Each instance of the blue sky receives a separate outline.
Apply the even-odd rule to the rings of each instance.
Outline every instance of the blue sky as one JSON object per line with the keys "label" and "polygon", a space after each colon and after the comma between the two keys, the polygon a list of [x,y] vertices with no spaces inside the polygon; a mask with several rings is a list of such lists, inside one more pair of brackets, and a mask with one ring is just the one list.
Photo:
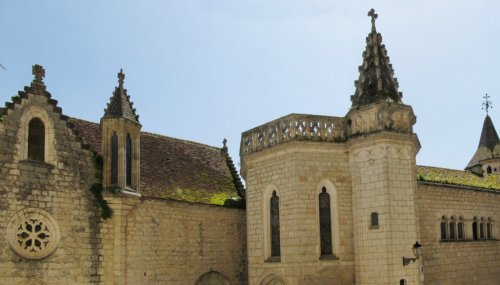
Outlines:
{"label": "blue sky", "polygon": [[491,96],[494,108],[489,112],[494,122],[500,127],[499,41],[500,21],[500,1],[417,1],[395,0],[377,1],[219,0],[107,1],[43,1],[5,0],[0,2],[0,62],[7,70],[0,69],[0,101],[7,101],[32,80],[31,65],[40,64],[46,68],[46,86],[66,115],[98,122],[117,82],[116,74],[122,67],[126,75],[125,84],[140,117],[143,130],[217,146],[226,138],[232,156],[237,162],[241,132],[290,113],[304,113],[337,116],[344,116],[349,109],[366,37],[370,30],[369,9],[373,7],[379,15],[376,28],[382,35],[402,91],[404,103],[412,105],[417,116],[415,131],[419,136],[422,147],[417,157],[417,164],[463,169],[476,150],[484,117],[481,107],[482,97],[486,92]]}

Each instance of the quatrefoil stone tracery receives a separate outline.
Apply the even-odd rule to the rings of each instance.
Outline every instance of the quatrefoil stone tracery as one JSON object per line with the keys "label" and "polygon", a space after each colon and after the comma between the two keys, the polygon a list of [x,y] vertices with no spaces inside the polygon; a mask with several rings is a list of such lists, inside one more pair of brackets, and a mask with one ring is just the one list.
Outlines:
{"label": "quatrefoil stone tracery", "polygon": [[7,238],[13,250],[19,255],[25,258],[34,260],[43,258],[51,254],[56,249],[59,239],[59,229],[57,223],[50,214],[43,210],[34,208],[28,208],[20,211],[10,219],[7,230]]}

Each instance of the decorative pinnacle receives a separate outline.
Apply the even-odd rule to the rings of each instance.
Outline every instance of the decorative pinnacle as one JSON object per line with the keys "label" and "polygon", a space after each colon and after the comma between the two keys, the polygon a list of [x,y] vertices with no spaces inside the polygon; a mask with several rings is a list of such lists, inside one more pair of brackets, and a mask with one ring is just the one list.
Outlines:
{"label": "decorative pinnacle", "polygon": [[373,8],[368,12],[368,16],[372,17],[371,18],[372,28],[372,32],[375,32],[376,30],[375,24],[375,20],[378,18],[378,14],[376,14],[374,9]]}
{"label": "decorative pinnacle", "polygon": [[43,67],[40,65],[36,64],[32,66],[32,73],[35,77],[33,81],[35,83],[44,84],[43,81],[44,76],[45,78],[45,71]]}
{"label": "decorative pinnacle", "polygon": [[482,97],[485,99],[483,103],[482,104],[482,109],[485,110],[485,111],[488,116],[489,109],[493,108],[492,103],[492,101],[488,99],[491,97],[487,94],[484,94],[486,95]]}
{"label": "decorative pinnacle", "polygon": [[123,86],[125,75],[123,72],[122,68],[121,67],[119,74],[118,72],[118,77],[119,87],[122,88],[123,88]]}

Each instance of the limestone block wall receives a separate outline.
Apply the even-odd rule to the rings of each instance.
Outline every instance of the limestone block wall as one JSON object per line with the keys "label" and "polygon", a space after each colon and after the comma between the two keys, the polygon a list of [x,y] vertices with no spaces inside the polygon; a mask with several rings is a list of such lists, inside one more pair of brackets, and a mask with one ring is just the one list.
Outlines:
{"label": "limestone block wall", "polygon": [[[447,186],[425,183],[419,183],[417,193],[421,240],[423,246],[425,279],[424,284],[428,285],[435,284],[443,285],[450,284],[500,284],[500,244],[498,240],[500,236],[498,221],[500,221],[500,192],[474,190],[474,189],[455,186]],[[464,217],[465,229],[465,241],[441,241],[440,232],[440,223],[443,215],[460,217]],[[472,230],[473,216],[482,217],[491,217],[493,221],[493,240],[485,240],[473,241]]]}
{"label": "limestone block wall", "polygon": [[[89,189],[95,181],[95,169],[90,151],[82,150],[80,144],[61,116],[60,109],[56,107],[55,102],[42,95],[26,94],[14,103],[1,118],[0,127],[0,284],[97,284],[100,280],[100,248],[101,250],[98,210]],[[45,162],[27,160],[27,129],[29,121],[35,117],[41,119],[45,126]]]}
{"label": "limestone block wall", "polygon": [[[367,137],[351,141],[349,166],[352,177],[353,215],[356,270],[356,284],[399,284],[401,280],[405,280],[408,284],[418,284],[417,265],[402,266],[402,256],[413,257],[412,246],[419,239],[415,197],[416,193],[415,158],[417,145],[411,135],[403,135],[387,133],[380,133]],[[371,227],[371,213],[378,213],[379,226]]]}
{"label": "limestone block wall", "polygon": [[[183,285],[224,284],[222,283],[203,283],[212,278],[226,279],[231,285],[246,284],[247,277],[246,270],[246,238],[245,211],[241,209],[229,208],[220,206],[144,198],[127,214],[126,223],[126,284],[176,284]],[[204,273],[205,277],[200,279]]]}
{"label": "limestone block wall", "polygon": [[[329,142],[325,143],[313,141],[294,141],[258,152],[246,155],[244,159],[245,175],[247,190],[247,215],[249,284],[283,284],[274,282],[282,282],[286,284],[354,284],[354,259],[350,180],[348,168],[348,156],[344,145]],[[332,201],[332,227],[335,258],[320,260],[320,242],[318,208],[318,195],[324,185],[328,188]],[[279,262],[270,261],[269,218],[267,205],[271,194],[275,189],[279,197],[279,203],[281,258]]]}

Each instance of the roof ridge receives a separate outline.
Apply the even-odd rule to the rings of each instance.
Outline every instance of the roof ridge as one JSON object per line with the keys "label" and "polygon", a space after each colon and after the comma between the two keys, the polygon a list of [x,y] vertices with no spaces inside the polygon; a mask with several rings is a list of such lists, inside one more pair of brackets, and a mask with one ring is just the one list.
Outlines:
{"label": "roof ridge", "polygon": [[[206,144],[194,141],[178,138],[173,137],[161,134],[155,133],[148,131],[140,131],[141,134],[149,135],[158,137],[163,138],[179,141],[206,147],[211,148],[215,150],[221,150],[221,148],[219,147],[213,146]],[[84,122],[92,124],[99,126],[99,123],[94,122],[87,120],[69,116],[70,121],[71,120],[75,120]]]}

